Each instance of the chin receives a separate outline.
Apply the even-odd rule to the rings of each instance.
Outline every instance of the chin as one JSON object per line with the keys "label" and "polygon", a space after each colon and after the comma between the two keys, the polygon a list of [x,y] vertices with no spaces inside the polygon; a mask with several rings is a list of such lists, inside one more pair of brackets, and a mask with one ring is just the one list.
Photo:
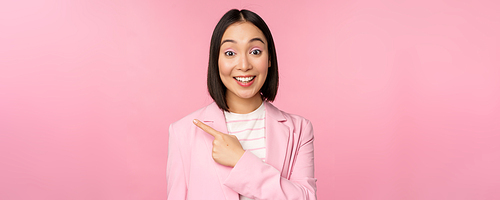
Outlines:
{"label": "chin", "polygon": [[256,95],[236,95],[240,98],[245,99],[250,99],[254,97]]}
{"label": "chin", "polygon": [[237,96],[240,98],[245,99],[249,99],[254,97],[258,94],[257,93],[253,93],[249,94],[247,93],[243,93],[245,94],[238,94]]}

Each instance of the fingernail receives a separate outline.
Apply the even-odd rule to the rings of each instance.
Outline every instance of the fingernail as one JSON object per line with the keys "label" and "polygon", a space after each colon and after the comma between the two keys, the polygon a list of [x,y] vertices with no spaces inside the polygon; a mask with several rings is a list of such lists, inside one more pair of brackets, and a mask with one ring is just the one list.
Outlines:
{"label": "fingernail", "polygon": [[195,118],[193,121],[194,124],[197,124],[198,122],[197,118],[196,120]]}

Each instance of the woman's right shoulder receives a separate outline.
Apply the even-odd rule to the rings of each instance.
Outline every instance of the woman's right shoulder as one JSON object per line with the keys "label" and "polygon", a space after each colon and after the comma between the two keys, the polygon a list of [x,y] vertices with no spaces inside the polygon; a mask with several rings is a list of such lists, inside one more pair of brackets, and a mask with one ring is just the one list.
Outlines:
{"label": "woman's right shoulder", "polygon": [[205,115],[206,113],[207,108],[211,107],[211,106],[216,103],[212,103],[195,111],[170,124],[170,128],[183,127],[188,127],[193,125],[193,121],[194,119],[198,119]]}
{"label": "woman's right shoulder", "polygon": [[188,142],[184,144],[187,145],[194,140],[196,132],[200,130],[197,126],[193,124],[193,120],[196,119],[202,120],[208,118],[213,115],[221,112],[215,103],[212,103],[207,106],[201,108],[183,117],[174,123],[170,124],[169,131],[169,142],[174,141],[180,144],[181,143]]}

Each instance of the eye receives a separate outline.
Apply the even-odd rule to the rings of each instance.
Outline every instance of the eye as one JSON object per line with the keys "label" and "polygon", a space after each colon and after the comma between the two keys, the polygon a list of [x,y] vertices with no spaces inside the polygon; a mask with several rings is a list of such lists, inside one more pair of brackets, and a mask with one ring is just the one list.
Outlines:
{"label": "eye", "polygon": [[255,49],[251,51],[250,54],[257,55],[261,54],[262,51],[258,49]]}
{"label": "eye", "polygon": [[231,51],[226,51],[224,54],[227,56],[234,56],[235,54],[235,52]]}

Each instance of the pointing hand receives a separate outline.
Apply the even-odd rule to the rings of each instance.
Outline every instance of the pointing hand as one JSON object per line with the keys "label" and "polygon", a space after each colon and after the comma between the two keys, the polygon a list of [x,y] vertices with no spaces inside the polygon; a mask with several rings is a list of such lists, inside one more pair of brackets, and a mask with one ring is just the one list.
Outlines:
{"label": "pointing hand", "polygon": [[218,163],[225,166],[234,167],[239,160],[241,158],[245,151],[242,147],[237,137],[233,135],[226,134],[218,131],[196,119],[192,122],[207,133],[214,137],[213,143],[212,154],[213,159]]}

